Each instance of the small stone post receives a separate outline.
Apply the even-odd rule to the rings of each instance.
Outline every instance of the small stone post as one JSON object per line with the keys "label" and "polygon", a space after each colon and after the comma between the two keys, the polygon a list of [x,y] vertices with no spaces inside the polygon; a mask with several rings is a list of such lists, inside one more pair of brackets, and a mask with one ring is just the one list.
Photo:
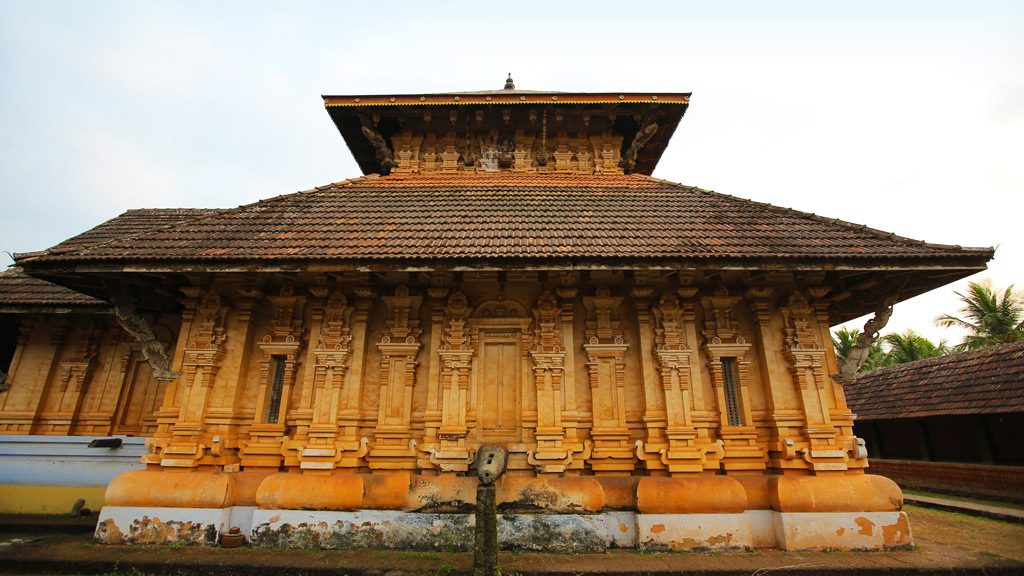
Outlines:
{"label": "small stone post", "polygon": [[477,474],[480,481],[477,490],[474,560],[474,576],[498,576],[498,546],[497,535],[496,490],[493,482],[505,472],[507,453],[504,447],[496,445],[487,445],[480,448],[477,454]]}

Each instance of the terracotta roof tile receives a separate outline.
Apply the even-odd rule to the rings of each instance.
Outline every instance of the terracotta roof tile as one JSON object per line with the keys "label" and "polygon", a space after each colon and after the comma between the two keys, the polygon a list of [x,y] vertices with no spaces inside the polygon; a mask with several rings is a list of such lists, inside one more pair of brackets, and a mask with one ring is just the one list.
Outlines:
{"label": "terracotta roof tile", "polygon": [[67,240],[51,248],[48,252],[55,253],[65,253],[108,242],[114,239],[168,226],[194,219],[198,217],[217,212],[219,210],[205,209],[132,209],[81,234]]}
{"label": "terracotta roof tile", "polygon": [[[57,254],[71,252],[113,240],[120,237],[166,227],[216,212],[209,209],[137,209],[128,211],[84,233],[67,240],[52,248],[48,252]],[[13,266],[0,273],[0,307],[14,308],[28,306],[107,306],[106,302],[49,282],[26,275],[20,267]]]}
{"label": "terracotta roof tile", "polygon": [[60,307],[75,306],[107,306],[106,302],[80,293],[70,289],[23,274],[22,268],[14,266],[0,273],[0,312],[5,308],[14,308],[28,306]]}
{"label": "terracotta roof tile", "polygon": [[924,360],[871,371],[858,375],[855,383],[846,387],[847,403],[860,421],[952,415],[1024,412],[1024,341],[963,353]]}
{"label": "terracotta roof tile", "polygon": [[[368,259],[565,258],[637,258],[641,259],[714,258],[940,258],[982,254],[990,251],[933,245],[830,219],[641,176],[511,175],[372,175],[223,211],[210,211],[170,228],[132,233],[84,248],[75,238],[49,251],[43,261],[82,260]],[[103,225],[90,233],[102,233]]]}

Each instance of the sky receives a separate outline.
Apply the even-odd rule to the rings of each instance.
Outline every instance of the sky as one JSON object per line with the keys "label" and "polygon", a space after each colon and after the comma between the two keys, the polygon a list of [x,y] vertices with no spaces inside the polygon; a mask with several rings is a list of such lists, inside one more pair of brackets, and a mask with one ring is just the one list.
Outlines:
{"label": "sky", "polygon": [[[840,219],[934,243],[998,248],[989,270],[971,279],[991,278],[996,286],[1024,285],[1024,248],[1021,231],[1024,183],[1024,1],[685,2],[362,2],[32,1],[0,0],[0,250],[17,253],[44,249],[132,208],[233,207],[350,178],[361,174],[323,107],[322,94],[422,93],[501,88],[509,71],[520,90],[693,92],[691,105],[653,176],[672,181]],[[959,341],[963,334],[933,325],[935,315],[957,312],[965,280],[897,305],[885,332],[914,329],[935,340]]]}

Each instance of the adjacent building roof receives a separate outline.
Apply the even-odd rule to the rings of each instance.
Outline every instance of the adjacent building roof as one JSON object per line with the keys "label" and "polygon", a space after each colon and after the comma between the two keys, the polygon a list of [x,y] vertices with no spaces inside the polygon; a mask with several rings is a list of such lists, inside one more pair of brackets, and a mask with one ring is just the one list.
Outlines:
{"label": "adjacent building roof", "polygon": [[[953,265],[960,261],[983,267],[992,250],[929,244],[833,219],[754,202],[639,175],[414,175],[357,178],[228,210],[196,213],[174,225],[155,228],[149,223],[123,235],[107,234],[115,221],[37,255],[18,255],[19,261],[35,259],[42,262],[103,261],[399,260],[412,261],[534,260],[560,262],[618,259],[640,263],[653,260],[728,263],[756,268],[758,262],[804,260],[840,266],[844,260],[858,262],[924,259]],[[85,245],[83,237],[110,239]]]}
{"label": "adjacent building roof", "polygon": [[939,416],[1024,412],[1024,341],[873,370],[857,376],[855,383],[845,388],[848,405],[860,421],[882,420]]}

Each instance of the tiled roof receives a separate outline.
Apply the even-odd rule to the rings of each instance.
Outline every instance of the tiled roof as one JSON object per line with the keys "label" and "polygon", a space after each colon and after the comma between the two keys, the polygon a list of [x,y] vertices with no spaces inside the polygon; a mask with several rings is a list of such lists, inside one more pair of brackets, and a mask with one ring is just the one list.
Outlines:
{"label": "tiled roof", "polygon": [[[68,252],[107,242],[126,235],[131,235],[179,223],[216,212],[209,209],[137,209],[128,211],[84,233],[69,239],[49,250],[55,253]],[[28,306],[58,307],[71,306],[107,306],[106,302],[49,282],[26,275],[20,267],[13,266],[0,274],[0,308],[16,308]]]}
{"label": "tiled roof", "polygon": [[992,250],[926,244],[852,224],[637,175],[396,175],[363,177],[228,210],[211,212],[176,226],[124,236],[82,249],[64,244],[42,257],[42,261],[116,260],[369,260],[484,260],[529,259],[545,261],[591,259],[691,260],[812,259],[873,261],[904,258],[948,259],[967,256],[987,260]]}
{"label": "tiled roof", "polygon": [[938,357],[871,371],[858,376],[854,384],[847,386],[845,390],[848,404],[860,421],[952,415],[1024,412],[1024,341],[947,356]]}
{"label": "tiled roof", "polygon": [[58,285],[28,276],[18,267],[12,267],[0,273],[0,311],[5,308],[31,306],[59,307],[76,306],[107,306],[105,302]]}
{"label": "tiled roof", "polygon": [[70,252],[109,241],[118,238],[173,225],[217,212],[211,209],[135,209],[129,210],[118,216],[103,223],[98,226],[65,241],[50,249],[52,253]]}

